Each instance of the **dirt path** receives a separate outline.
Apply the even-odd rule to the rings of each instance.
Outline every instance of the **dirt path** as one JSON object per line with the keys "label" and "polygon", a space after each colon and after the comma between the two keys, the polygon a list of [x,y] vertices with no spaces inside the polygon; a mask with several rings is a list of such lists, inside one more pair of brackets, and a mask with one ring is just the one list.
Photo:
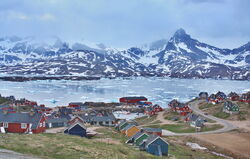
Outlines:
{"label": "dirt path", "polygon": [[250,121],[227,121],[229,122],[238,128],[243,130],[245,132],[250,132]]}
{"label": "dirt path", "polygon": [[159,112],[157,116],[156,121],[160,121],[162,125],[163,124],[175,124],[175,122],[168,120],[165,119],[164,116],[165,111],[161,111],[163,112]]}
{"label": "dirt path", "polygon": [[[240,156],[242,155],[243,157],[250,158],[250,133],[223,133],[219,134],[212,134],[196,135],[193,137],[200,139],[198,140],[204,141],[211,144],[226,150],[235,154],[238,156]],[[243,158],[241,157],[236,157],[239,158]]]}

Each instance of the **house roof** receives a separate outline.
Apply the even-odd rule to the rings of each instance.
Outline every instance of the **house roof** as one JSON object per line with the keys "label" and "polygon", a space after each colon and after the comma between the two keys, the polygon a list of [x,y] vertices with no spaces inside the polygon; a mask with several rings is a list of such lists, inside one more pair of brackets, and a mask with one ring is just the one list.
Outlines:
{"label": "house roof", "polygon": [[220,91],[216,93],[216,97],[221,96],[219,97],[226,98],[227,97],[226,94]]}
{"label": "house roof", "polygon": [[116,120],[115,116],[113,114],[109,114],[106,116],[95,116],[91,118],[91,121],[98,122],[114,121]]}
{"label": "house roof", "polygon": [[160,139],[163,141],[167,144],[168,144],[168,142],[164,140],[159,136],[155,135],[150,135],[147,139],[145,143],[145,147],[149,147],[147,146],[149,145],[157,139],[159,138]]}
{"label": "house roof", "polygon": [[128,124],[127,126],[120,130],[123,130],[121,131],[125,130],[125,131],[129,129],[134,126],[136,125],[133,124]]}
{"label": "house roof", "polygon": [[72,124],[67,128],[63,131],[68,130],[69,130],[76,126],[77,125],[78,125],[85,129],[86,131],[87,127],[82,123],[77,121],[78,122],[76,122]]}
{"label": "house roof", "polygon": [[144,130],[148,132],[162,132],[162,129],[158,128],[145,128],[141,129]]}
{"label": "house roof", "polygon": [[202,119],[197,119],[195,122],[196,127],[202,127],[204,124],[204,120]]}
{"label": "house roof", "polygon": [[232,97],[236,96],[240,97],[239,96],[236,92],[230,92],[228,95],[228,97]]}
{"label": "house roof", "polygon": [[21,112],[23,113],[8,113],[6,114],[2,111],[0,111],[0,122],[15,123],[31,123],[32,125],[31,129],[36,129],[40,121],[43,116],[44,115],[40,113],[36,113],[35,111],[34,115],[30,115],[30,113],[24,112],[26,113]]}
{"label": "house roof", "polygon": [[57,118],[51,117],[53,118],[49,118],[45,121],[48,123],[60,123],[58,122],[62,123],[60,122],[65,122],[65,123],[69,121],[67,118],[60,118],[62,117]]}

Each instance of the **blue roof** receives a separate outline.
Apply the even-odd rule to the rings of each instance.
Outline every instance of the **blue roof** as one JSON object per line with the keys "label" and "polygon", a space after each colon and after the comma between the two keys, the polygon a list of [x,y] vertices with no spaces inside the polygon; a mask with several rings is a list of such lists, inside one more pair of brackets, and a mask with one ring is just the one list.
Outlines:
{"label": "blue roof", "polygon": [[162,129],[158,128],[143,128],[143,130],[150,132],[162,132]]}
{"label": "blue roof", "polygon": [[132,127],[136,125],[133,124],[128,124],[127,126],[120,130],[127,130]]}

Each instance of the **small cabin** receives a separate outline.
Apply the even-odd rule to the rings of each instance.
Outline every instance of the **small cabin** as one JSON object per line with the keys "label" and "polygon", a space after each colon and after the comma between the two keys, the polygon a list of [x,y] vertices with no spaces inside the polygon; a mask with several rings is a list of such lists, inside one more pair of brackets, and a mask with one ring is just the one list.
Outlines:
{"label": "small cabin", "polygon": [[151,135],[140,145],[140,149],[145,150],[149,153],[153,155],[160,156],[168,156],[169,143],[163,139],[159,136],[155,135]]}
{"label": "small cabin", "polygon": [[230,101],[226,101],[223,106],[223,112],[225,112],[231,114],[239,113],[239,106],[235,104]]}
{"label": "small cabin", "polygon": [[236,92],[230,92],[228,95],[228,99],[232,100],[233,101],[238,101],[240,97]]}
{"label": "small cabin", "polygon": [[84,123],[77,122],[71,125],[63,131],[65,132],[63,133],[67,134],[74,135],[82,137],[87,137],[87,129],[85,125],[82,124]]}
{"label": "small cabin", "polygon": [[162,136],[162,129],[158,128],[142,128],[142,132],[143,132],[154,135],[161,136]]}

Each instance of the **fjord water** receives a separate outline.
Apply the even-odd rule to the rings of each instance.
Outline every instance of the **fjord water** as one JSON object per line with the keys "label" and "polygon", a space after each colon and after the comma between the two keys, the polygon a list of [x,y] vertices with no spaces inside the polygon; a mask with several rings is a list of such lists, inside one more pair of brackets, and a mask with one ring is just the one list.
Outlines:
{"label": "fjord water", "polygon": [[222,91],[227,94],[232,91],[243,93],[250,90],[250,81],[217,80],[207,79],[182,79],[160,78],[134,78],[126,79],[118,78],[116,79],[107,79],[84,81],[48,80],[35,81],[19,82],[0,81],[0,95],[5,96],[13,95],[17,98],[24,98],[37,101],[40,104],[44,104],[50,107],[67,105],[70,102],[83,102],[87,101],[102,102],[118,102],[120,97],[127,96],[145,96],[151,101],[167,108],[167,103],[174,98],[184,102],[188,101],[197,96],[199,92],[206,91],[209,93],[215,93],[218,91]]}

